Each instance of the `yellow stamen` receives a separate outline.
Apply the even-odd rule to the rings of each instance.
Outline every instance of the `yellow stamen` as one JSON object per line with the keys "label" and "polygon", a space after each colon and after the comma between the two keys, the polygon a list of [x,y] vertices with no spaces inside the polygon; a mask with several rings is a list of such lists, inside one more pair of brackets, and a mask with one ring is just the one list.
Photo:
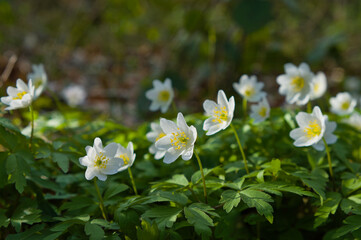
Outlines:
{"label": "yellow stamen", "polygon": [[120,158],[124,161],[124,165],[128,165],[129,163],[129,158],[127,154],[122,154],[118,157]]}
{"label": "yellow stamen", "polygon": [[267,108],[265,107],[261,107],[261,108],[258,113],[259,113],[259,114],[262,118],[266,117],[267,112]]}
{"label": "yellow stamen", "polygon": [[319,84],[317,83],[315,83],[314,88],[314,92],[317,93],[319,89]]}
{"label": "yellow stamen", "polygon": [[172,146],[177,150],[178,150],[186,146],[189,139],[184,132],[175,132],[177,133],[172,133],[172,138],[170,139],[171,143]]}
{"label": "yellow stamen", "polygon": [[28,94],[26,93],[28,92],[24,91],[19,93],[18,92],[17,97],[14,97],[13,100],[21,100],[25,94]]}
{"label": "yellow stamen", "polygon": [[164,102],[168,101],[170,97],[170,94],[168,90],[163,90],[159,92],[158,96],[158,100]]}
{"label": "yellow stamen", "polygon": [[95,165],[93,166],[101,169],[106,169],[107,167],[107,165],[109,160],[106,156],[105,157],[103,152],[100,153],[100,154],[96,156]]}
{"label": "yellow stamen", "polygon": [[304,85],[304,78],[300,77],[301,76],[297,76],[293,78],[292,79],[291,84],[293,87],[294,91],[301,91],[303,89]]}
{"label": "yellow stamen", "polygon": [[249,87],[244,91],[244,95],[247,97],[249,97],[253,95],[255,91],[253,87]]}
{"label": "yellow stamen", "polygon": [[158,135],[158,136],[155,141],[157,141],[163,137],[167,135],[166,134],[162,132]]}
{"label": "yellow stamen", "polygon": [[306,128],[305,128],[304,132],[306,133],[306,137],[308,138],[312,138],[321,134],[321,128],[319,124],[318,125],[317,120],[314,120],[309,122],[309,126]]}
{"label": "yellow stamen", "polygon": [[224,106],[221,108],[216,107],[214,111],[213,109],[214,115],[212,116],[216,118],[212,120],[212,122],[216,122],[221,123],[224,121],[226,121],[228,117],[228,113],[225,106]]}
{"label": "yellow stamen", "polygon": [[344,110],[348,110],[349,106],[350,108],[350,103],[346,101],[347,102],[343,102],[341,106],[342,109]]}

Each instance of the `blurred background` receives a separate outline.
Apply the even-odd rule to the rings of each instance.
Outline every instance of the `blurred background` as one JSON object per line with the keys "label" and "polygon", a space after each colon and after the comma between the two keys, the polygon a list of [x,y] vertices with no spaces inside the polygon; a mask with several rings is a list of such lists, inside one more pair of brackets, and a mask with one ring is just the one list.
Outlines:
{"label": "blurred background", "polygon": [[[240,98],[232,88],[232,83],[237,81],[242,74],[254,74],[264,83],[272,106],[280,106],[283,102],[283,97],[279,95],[276,77],[284,72],[283,65],[290,62],[298,65],[302,62],[307,62],[315,73],[319,71],[325,72],[329,86],[328,95],[332,96],[343,90],[349,91],[356,95],[360,93],[361,61],[361,1],[343,0],[313,1],[282,0],[278,1],[256,0],[196,0],[147,0],[69,0],[47,1],[0,0],[0,56],[1,96],[6,95],[6,86],[15,84],[17,78],[25,79],[33,64],[43,63],[49,79],[49,88],[57,93],[71,84],[80,84],[87,90],[87,98],[83,108],[100,111],[131,125],[161,114],[148,112],[150,101],[145,98],[144,92],[152,87],[152,80],[171,78],[176,92],[176,102],[180,110],[185,110],[189,113],[196,112],[203,112],[202,104],[205,99],[215,99],[218,89],[224,89],[228,95],[236,95],[236,102],[241,102]],[[4,76],[4,71],[7,67],[11,69],[8,77]]]}

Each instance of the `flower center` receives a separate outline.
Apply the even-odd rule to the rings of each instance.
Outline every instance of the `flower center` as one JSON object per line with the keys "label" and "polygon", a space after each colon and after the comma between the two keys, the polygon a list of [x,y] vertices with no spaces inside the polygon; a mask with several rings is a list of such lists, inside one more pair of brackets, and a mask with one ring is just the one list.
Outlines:
{"label": "flower center", "polygon": [[319,85],[317,82],[314,86],[314,92],[317,93],[319,89]]}
{"label": "flower center", "polygon": [[37,88],[43,84],[43,79],[40,77],[39,77],[34,80],[34,84],[35,88]]}
{"label": "flower center", "polygon": [[168,90],[163,90],[159,92],[158,96],[158,100],[164,102],[168,101],[170,97],[170,94]]}
{"label": "flower center", "polygon": [[321,131],[321,127],[320,126],[317,122],[317,120],[313,120],[315,121],[310,121],[309,126],[306,128],[305,128],[304,132],[306,133],[306,137],[308,138],[312,138],[316,136],[320,135]]}
{"label": "flower center", "polygon": [[249,97],[253,95],[254,93],[255,92],[253,87],[250,86],[246,88],[244,92],[244,95],[247,97]]}
{"label": "flower center", "polygon": [[184,132],[178,132],[176,133],[172,133],[172,136],[170,140],[171,141],[171,145],[177,150],[178,150],[186,146],[189,139]]}
{"label": "flower center", "polygon": [[162,132],[158,135],[158,136],[155,141],[157,141],[163,137],[167,135],[166,134]]}
{"label": "flower center", "polygon": [[103,169],[106,169],[107,165],[109,159],[105,156],[104,155],[102,151],[100,154],[96,156],[95,165],[93,166],[99,168]]}
{"label": "flower center", "polygon": [[127,154],[122,154],[118,157],[120,158],[124,161],[124,165],[128,165],[129,163],[129,158]]}
{"label": "flower center", "polygon": [[343,110],[347,110],[350,106],[350,103],[346,101],[347,102],[343,102],[341,106],[341,107]]}
{"label": "flower center", "polygon": [[212,116],[216,118],[212,120],[212,122],[216,122],[220,123],[227,120],[228,116],[228,113],[225,106],[221,107],[223,108],[215,107],[215,110],[213,110],[214,114],[214,115]]}
{"label": "flower center", "polygon": [[25,94],[28,94],[26,93],[28,92],[24,91],[19,93],[18,92],[17,97],[14,97],[13,100],[21,100]]}
{"label": "flower center", "polygon": [[293,87],[294,91],[301,91],[304,86],[304,78],[300,77],[301,76],[297,76],[293,78],[292,79],[291,84]]}
{"label": "flower center", "polygon": [[266,117],[267,112],[267,108],[265,107],[261,107],[260,111],[259,109],[259,114],[262,118]]}

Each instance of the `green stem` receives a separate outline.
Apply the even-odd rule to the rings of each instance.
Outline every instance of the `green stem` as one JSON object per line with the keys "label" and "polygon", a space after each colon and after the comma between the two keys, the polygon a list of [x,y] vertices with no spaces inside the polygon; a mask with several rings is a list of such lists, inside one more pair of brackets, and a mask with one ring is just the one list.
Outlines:
{"label": "green stem", "polygon": [[178,112],[178,110],[176,105],[174,101],[172,101],[172,106],[173,110],[175,113],[176,115]]}
{"label": "green stem", "polygon": [[310,101],[307,103],[307,112],[310,113],[312,112],[312,105]]}
{"label": "green stem", "polygon": [[133,188],[135,195],[138,195],[137,189],[135,183],[132,173],[131,169],[130,168],[129,166],[128,169],[129,177],[130,177]]}
{"label": "green stem", "polygon": [[325,146],[325,148],[327,155],[329,167],[329,170],[331,178],[333,179],[333,175],[332,164],[331,160],[330,153],[327,143],[324,137],[322,139]]}
{"label": "green stem", "polygon": [[32,143],[34,131],[34,114],[33,107],[32,103],[29,107],[30,112],[31,116],[31,128],[30,141],[30,145],[32,148]]}
{"label": "green stem", "polygon": [[106,215],[104,206],[103,199],[100,192],[97,182],[97,180],[98,179],[94,178],[94,185],[96,189],[98,196],[100,202],[99,203],[100,208],[104,219],[107,221],[108,221]]}
{"label": "green stem", "polygon": [[245,98],[243,98],[243,111],[244,117],[246,120],[247,116],[247,99]]}
{"label": "green stem", "polygon": [[201,173],[203,183],[203,187],[204,193],[205,203],[207,203],[207,195],[206,186],[204,174],[202,164],[198,154],[197,153],[196,149],[194,149],[194,153],[197,159]]}
{"label": "green stem", "polygon": [[240,141],[236,130],[232,123],[230,125],[233,131],[235,136],[240,150],[243,158],[245,167],[247,174],[249,174],[249,171],[246,158],[244,152],[243,148]]}

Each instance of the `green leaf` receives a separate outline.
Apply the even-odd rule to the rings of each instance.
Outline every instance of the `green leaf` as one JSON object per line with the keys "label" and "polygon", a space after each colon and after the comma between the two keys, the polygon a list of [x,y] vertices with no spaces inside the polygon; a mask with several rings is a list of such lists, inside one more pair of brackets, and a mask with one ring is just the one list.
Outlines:
{"label": "green leaf", "polygon": [[65,209],[70,211],[75,210],[79,210],[85,208],[87,208],[93,205],[94,205],[94,201],[90,198],[86,197],[78,196],[71,199],[71,201],[67,202],[66,202],[60,206],[59,210],[65,210]]}
{"label": "green leaf", "polygon": [[282,196],[282,192],[287,192],[296,194],[300,196],[305,196],[316,197],[317,195],[304,189],[301,187],[282,182],[263,182],[265,183],[255,184],[249,185],[248,187],[252,189],[256,189],[264,191],[281,196]]}
{"label": "green leaf", "polygon": [[271,196],[263,192],[256,190],[251,189],[247,189],[240,192],[241,199],[246,203],[248,207],[255,207],[257,211],[260,215],[264,215],[269,222],[273,224],[273,209],[271,205],[267,202],[273,202]]}
{"label": "green leaf", "polygon": [[128,189],[129,187],[127,185],[118,183],[111,183],[106,190],[104,194],[104,200],[110,199],[112,197]]}
{"label": "green leaf", "polygon": [[0,209],[0,228],[3,227],[5,227],[6,228],[10,222],[10,219],[6,216],[5,212],[6,214],[6,210],[4,209]]}
{"label": "green leaf", "polygon": [[80,216],[71,218],[67,217],[56,217],[53,219],[60,220],[61,222],[57,224],[49,230],[56,232],[65,232],[67,229],[75,224],[84,224],[89,221],[90,217],[89,215],[82,215]]}
{"label": "green leaf", "polygon": [[178,203],[181,205],[186,205],[186,204],[188,201],[188,197],[183,193],[174,192],[164,191],[155,191],[157,192],[153,192],[149,197],[151,198],[143,203],[146,204],[156,202],[162,202],[166,201]]}
{"label": "green leaf", "polygon": [[182,186],[187,186],[189,183],[186,177],[185,176],[180,174],[177,174],[173,176],[172,179],[166,181],[166,182],[171,183]]}
{"label": "green leaf", "polygon": [[360,229],[361,227],[361,216],[357,215],[353,216],[350,216],[345,219],[344,222],[345,225],[337,229],[333,236],[333,238],[338,239],[343,236],[347,234],[355,231]]}
{"label": "green leaf", "polygon": [[165,229],[165,226],[169,228],[173,226],[173,223],[177,220],[177,216],[182,210],[182,209],[174,207],[162,206],[158,206],[160,207],[155,207],[146,211],[142,216],[144,218],[155,218],[155,220],[160,230]]}
{"label": "green leaf", "polygon": [[206,214],[212,215],[216,214],[211,212],[212,208],[207,205],[203,204],[194,203],[189,206],[190,207],[185,207],[184,210],[185,216],[187,220],[190,224],[194,226],[195,230],[198,235],[202,235],[202,238],[207,238],[211,236],[212,232],[210,228],[210,227],[214,226],[213,220]]}
{"label": "green leaf", "polygon": [[240,202],[240,196],[239,192],[232,190],[227,190],[222,193],[220,201],[221,204],[224,203],[223,208],[228,214],[234,207],[237,207]]}
{"label": "green leaf", "polygon": [[151,224],[147,221],[143,220],[142,219],[141,226],[142,227],[136,226],[137,232],[137,239],[142,240],[158,240],[159,238],[159,231],[157,226],[156,223]]}
{"label": "green leaf", "polygon": [[22,193],[26,184],[26,176],[29,172],[29,167],[25,160],[19,155],[17,154],[11,154],[7,159],[6,163],[6,167],[7,173],[12,176],[10,176],[10,182],[15,182],[15,186],[19,193]]}
{"label": "green leaf", "polygon": [[[6,238],[6,240],[33,240],[40,239],[38,232],[45,228],[45,224],[37,224],[33,226],[20,233],[14,234],[9,234]],[[42,237],[41,239],[44,240]]]}
{"label": "green leaf", "polygon": [[8,176],[6,170],[6,161],[8,157],[8,153],[6,152],[0,152],[0,188],[4,187],[7,184],[8,180]]}
{"label": "green leaf", "polygon": [[9,129],[13,131],[21,133],[20,132],[20,131],[18,127],[13,124],[12,123],[9,119],[0,117],[0,125],[7,129]]}
{"label": "green leaf", "polygon": [[103,219],[95,219],[90,222],[92,224],[96,224],[105,228],[106,229],[117,230],[119,229],[119,225],[117,223],[113,222],[111,223]]}
{"label": "green leaf", "polygon": [[101,227],[96,224],[92,224],[89,222],[88,221],[85,225],[84,230],[86,234],[86,235],[90,236],[89,240],[99,240],[104,238],[104,231]]}
{"label": "green leaf", "polygon": [[315,218],[314,227],[316,228],[325,222],[328,218],[330,214],[335,214],[336,211],[342,198],[341,194],[340,193],[332,192],[328,192],[327,194],[327,198],[324,202],[323,205],[318,208],[315,214]]}
{"label": "green leaf", "polygon": [[30,224],[30,225],[36,223],[41,222],[41,218],[40,218],[42,210],[37,209],[36,204],[36,202],[32,201],[33,200],[27,198],[23,198],[20,204],[16,209],[10,219],[12,225],[18,233],[20,230],[21,226],[23,223]]}
{"label": "green leaf", "polygon": [[69,168],[69,159],[67,155],[63,153],[58,152],[54,152],[53,151],[52,156],[53,161],[57,163],[60,168],[61,168],[64,173],[67,173]]}

